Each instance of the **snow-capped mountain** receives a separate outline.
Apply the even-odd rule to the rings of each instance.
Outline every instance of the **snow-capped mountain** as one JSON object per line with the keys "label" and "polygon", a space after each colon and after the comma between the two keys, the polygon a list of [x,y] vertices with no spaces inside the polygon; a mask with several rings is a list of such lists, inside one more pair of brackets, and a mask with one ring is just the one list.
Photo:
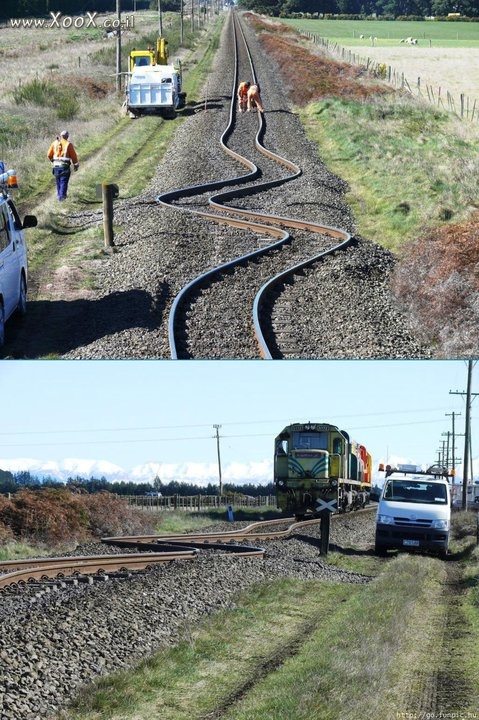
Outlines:
{"label": "snow-capped mountain", "polygon": [[[218,482],[218,466],[214,463],[202,463],[188,462],[176,464],[170,463],[150,462],[126,469],[105,460],[67,458],[59,461],[43,461],[31,458],[22,458],[10,460],[0,458],[0,469],[15,473],[26,471],[39,478],[50,478],[66,482],[69,477],[96,478],[105,478],[110,481],[152,482],[157,476],[165,483],[173,480],[192,483],[202,486]],[[269,483],[273,477],[272,462],[265,460],[260,462],[240,463],[235,462],[225,465],[222,469],[223,482],[263,484]]]}

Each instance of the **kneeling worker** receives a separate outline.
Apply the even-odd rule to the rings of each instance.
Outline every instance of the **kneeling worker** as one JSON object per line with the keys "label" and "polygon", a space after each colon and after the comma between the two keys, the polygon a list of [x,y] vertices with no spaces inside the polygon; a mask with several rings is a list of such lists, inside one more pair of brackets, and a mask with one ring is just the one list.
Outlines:
{"label": "kneeling worker", "polygon": [[261,100],[259,86],[257,85],[250,85],[250,86],[247,92],[247,111],[250,112],[251,108],[256,106],[259,112],[263,113],[264,109]]}
{"label": "kneeling worker", "polygon": [[247,107],[247,100],[248,90],[250,87],[250,81],[245,81],[240,83],[239,88],[238,86],[237,96],[239,104],[239,109],[241,113],[245,112]]}

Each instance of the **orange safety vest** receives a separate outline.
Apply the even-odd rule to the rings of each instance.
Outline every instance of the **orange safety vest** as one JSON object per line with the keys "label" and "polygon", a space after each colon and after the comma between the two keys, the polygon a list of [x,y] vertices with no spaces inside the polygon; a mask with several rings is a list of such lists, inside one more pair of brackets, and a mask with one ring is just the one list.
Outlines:
{"label": "orange safety vest", "polygon": [[240,83],[240,84],[238,88],[238,94],[241,100],[246,100],[248,91],[247,83],[245,82]]}
{"label": "orange safety vest", "polygon": [[58,139],[52,143],[48,152],[48,157],[53,163],[53,167],[64,167],[69,166],[72,161],[75,166],[78,166],[78,158],[75,150],[70,141],[62,138],[63,139]]}

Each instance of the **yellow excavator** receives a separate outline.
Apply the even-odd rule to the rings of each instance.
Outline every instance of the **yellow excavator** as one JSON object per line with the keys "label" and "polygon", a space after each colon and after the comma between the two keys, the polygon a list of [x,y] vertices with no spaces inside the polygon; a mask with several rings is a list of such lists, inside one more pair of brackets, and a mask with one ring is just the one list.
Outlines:
{"label": "yellow excavator", "polygon": [[126,89],[126,109],[132,118],[147,114],[158,114],[166,118],[174,118],[177,110],[185,107],[186,93],[182,91],[182,69],[180,60],[173,64],[169,64],[168,57],[168,42],[163,38],[158,38],[155,49],[149,48],[145,50],[132,50],[129,59],[129,71]]}
{"label": "yellow excavator", "polygon": [[146,50],[138,50],[134,49],[130,52],[129,61],[129,69],[130,73],[137,67],[145,67],[159,65],[168,65],[168,41],[164,38],[158,38],[157,41],[155,50],[150,47]]}

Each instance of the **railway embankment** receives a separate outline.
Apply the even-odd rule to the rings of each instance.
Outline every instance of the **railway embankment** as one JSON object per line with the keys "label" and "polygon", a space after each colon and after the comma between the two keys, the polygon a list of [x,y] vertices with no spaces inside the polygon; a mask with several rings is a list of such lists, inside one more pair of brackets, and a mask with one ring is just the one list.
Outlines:
{"label": "railway embankment", "polygon": [[[374,511],[336,516],[331,529],[331,554],[319,557],[319,525],[302,528],[289,539],[267,541],[265,558],[248,559],[213,554],[185,563],[171,563],[133,577],[71,587],[67,591],[2,593],[0,600],[2,627],[0,661],[4,670],[1,690],[2,718],[90,720],[97,718],[150,718],[154,714],[177,720],[188,717],[262,718],[270,711],[294,720],[309,717],[355,720],[358,716],[393,718],[402,713],[473,712],[479,686],[477,655],[478,616],[477,593],[477,556],[474,515],[455,514],[452,550],[447,562],[419,554],[395,554],[387,559],[374,557]],[[85,554],[99,552],[95,542],[77,549]],[[102,679],[97,693],[89,683]]]}

